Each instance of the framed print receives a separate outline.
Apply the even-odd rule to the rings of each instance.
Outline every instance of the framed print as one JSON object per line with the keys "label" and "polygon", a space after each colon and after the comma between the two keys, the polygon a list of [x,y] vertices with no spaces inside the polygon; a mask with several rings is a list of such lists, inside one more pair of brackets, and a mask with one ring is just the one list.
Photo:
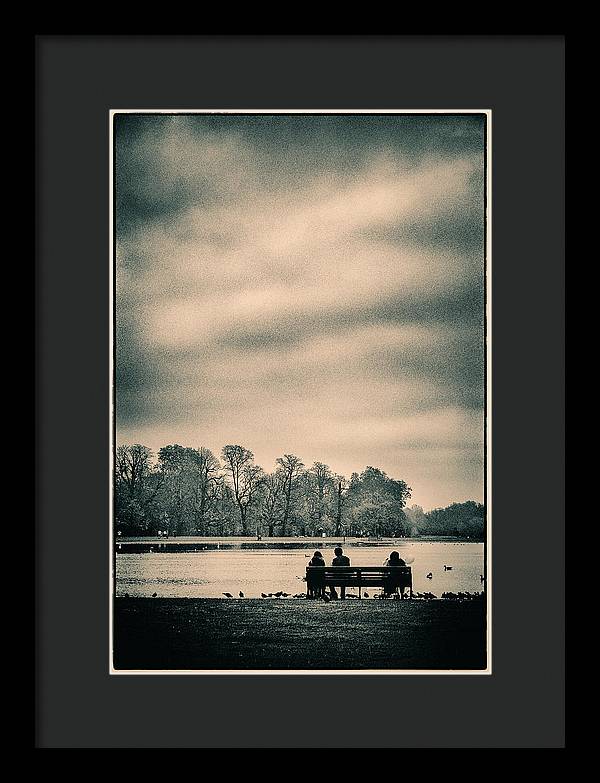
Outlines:
{"label": "framed print", "polygon": [[112,673],[490,673],[490,521],[486,503],[490,448],[487,408],[490,302],[490,113],[486,111],[346,111],[111,112],[114,325],[114,422],[111,539]]}
{"label": "framed print", "polygon": [[[561,37],[39,36],[36,43],[37,92],[38,512],[36,527],[37,747],[563,747],[564,741],[563,307],[564,42]],[[336,705],[336,721],[315,722],[316,704]],[[557,591],[546,595],[549,562]]]}

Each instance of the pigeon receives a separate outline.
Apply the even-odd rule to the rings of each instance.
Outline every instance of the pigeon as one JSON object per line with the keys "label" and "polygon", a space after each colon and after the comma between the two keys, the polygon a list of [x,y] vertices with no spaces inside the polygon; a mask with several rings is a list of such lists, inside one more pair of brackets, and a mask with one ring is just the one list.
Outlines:
{"label": "pigeon", "polygon": [[157,597],[157,593],[155,591],[152,595],[152,597]]}
{"label": "pigeon", "polygon": [[426,575],[426,578],[431,579],[433,578],[433,574],[431,572]]}
{"label": "pigeon", "polygon": [[239,596],[240,598],[244,598],[245,597],[243,592],[241,591],[239,591]]}
{"label": "pigeon", "polygon": [[233,598],[232,594],[228,592],[223,592],[225,593],[221,593],[226,597],[229,598]]}
{"label": "pigeon", "polygon": [[365,590],[363,594],[365,598],[369,598],[369,593],[366,591]]}
{"label": "pigeon", "polygon": [[268,597],[265,593],[261,593],[261,598],[266,598]]}
{"label": "pigeon", "polygon": [[452,566],[450,566],[444,565],[444,570],[447,571],[452,570]]}

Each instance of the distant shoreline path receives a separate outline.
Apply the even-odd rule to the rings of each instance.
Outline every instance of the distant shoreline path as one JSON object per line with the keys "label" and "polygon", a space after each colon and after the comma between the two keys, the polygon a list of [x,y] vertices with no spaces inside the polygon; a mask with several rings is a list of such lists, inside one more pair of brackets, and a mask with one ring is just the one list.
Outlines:
{"label": "distant shoreline path", "polygon": [[264,537],[259,540],[255,536],[239,537],[198,536],[142,537],[133,537],[115,536],[116,552],[149,551],[151,546],[154,551],[158,549],[176,551],[182,551],[242,549],[275,549],[279,548],[318,549],[331,549],[340,543],[346,546],[386,546],[402,547],[414,544],[442,542],[454,543],[484,543],[480,540],[453,537],[387,538],[329,537],[325,538],[311,537]]}

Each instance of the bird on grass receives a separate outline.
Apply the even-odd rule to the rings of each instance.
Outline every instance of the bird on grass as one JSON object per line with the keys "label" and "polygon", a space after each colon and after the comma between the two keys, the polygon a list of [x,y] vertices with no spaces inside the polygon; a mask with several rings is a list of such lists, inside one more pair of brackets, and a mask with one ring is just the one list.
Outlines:
{"label": "bird on grass", "polygon": [[444,565],[444,571],[447,571],[452,570],[453,567],[452,566]]}
{"label": "bird on grass", "polygon": [[245,597],[243,592],[241,591],[239,591],[239,596],[240,598],[244,598]]}
{"label": "bird on grass", "polygon": [[223,592],[225,593],[221,593],[226,597],[229,598],[233,598],[233,596],[232,594],[228,592]]}
{"label": "bird on grass", "polygon": [[426,576],[427,579],[432,579],[433,577],[433,576],[432,572],[429,572]]}
{"label": "bird on grass", "polygon": [[263,599],[268,597],[265,593],[261,593],[261,598],[263,598]]}
{"label": "bird on grass", "polygon": [[155,591],[152,595],[152,597],[157,597],[157,593]]}
{"label": "bird on grass", "polygon": [[369,598],[369,593],[366,591],[364,591],[363,594],[365,598]]}

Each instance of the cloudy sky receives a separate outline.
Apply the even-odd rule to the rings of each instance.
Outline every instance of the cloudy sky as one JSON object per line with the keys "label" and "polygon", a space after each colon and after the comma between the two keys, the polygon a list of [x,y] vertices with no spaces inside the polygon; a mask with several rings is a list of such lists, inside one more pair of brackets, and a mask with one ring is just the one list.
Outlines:
{"label": "cloudy sky", "polygon": [[262,467],[272,471],[276,456],[295,452],[308,465],[318,459],[345,476],[372,464],[413,487],[412,501],[428,509],[457,501],[483,499],[484,309],[484,118],[480,115],[295,116],[223,115],[117,115],[115,122],[116,158],[116,326],[117,443],[143,443],[155,450],[168,443],[210,447],[217,455],[224,444],[237,443],[249,447]]}

